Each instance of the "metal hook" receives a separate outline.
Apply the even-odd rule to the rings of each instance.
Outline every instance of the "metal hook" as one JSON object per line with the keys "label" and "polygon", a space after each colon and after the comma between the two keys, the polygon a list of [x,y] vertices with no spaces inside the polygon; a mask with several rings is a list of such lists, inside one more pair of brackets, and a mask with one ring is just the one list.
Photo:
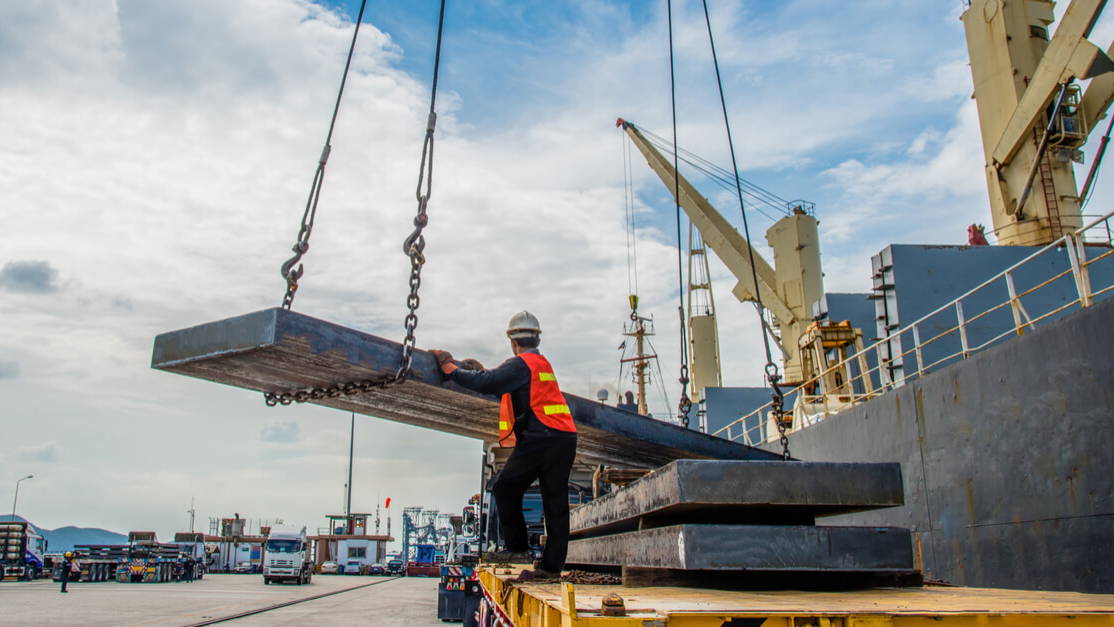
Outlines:
{"label": "metal hook", "polygon": [[[304,274],[304,265],[299,263],[302,257],[308,250],[308,243],[298,241],[292,248],[294,255],[282,264],[280,272],[289,285],[296,286],[297,282]],[[294,264],[298,264],[298,268],[294,269]]]}

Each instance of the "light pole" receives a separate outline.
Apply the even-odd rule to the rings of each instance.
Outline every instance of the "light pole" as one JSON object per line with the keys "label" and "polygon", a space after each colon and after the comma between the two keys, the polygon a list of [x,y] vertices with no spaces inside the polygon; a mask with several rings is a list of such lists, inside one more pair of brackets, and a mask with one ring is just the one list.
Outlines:
{"label": "light pole", "polygon": [[17,500],[18,500],[19,485],[22,481],[33,478],[33,475],[28,475],[21,478],[16,481],[15,494],[13,500],[12,517],[12,521],[14,522],[16,511]]}

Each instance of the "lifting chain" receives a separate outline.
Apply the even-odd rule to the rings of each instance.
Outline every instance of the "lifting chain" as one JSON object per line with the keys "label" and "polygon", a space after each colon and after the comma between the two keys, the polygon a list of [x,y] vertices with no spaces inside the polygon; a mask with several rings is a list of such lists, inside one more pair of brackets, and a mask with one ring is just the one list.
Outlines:
{"label": "lifting chain", "polygon": [[405,240],[402,247],[403,253],[409,257],[411,265],[409,281],[410,292],[406,301],[408,312],[404,320],[406,335],[403,341],[403,350],[400,364],[394,377],[397,382],[403,381],[409,374],[416,341],[415,332],[418,323],[417,310],[420,304],[419,290],[421,282],[421,270],[425,262],[424,251],[426,243],[423,232],[429,221],[427,210],[432,188],[433,173],[434,134],[437,114],[431,110],[428,117],[425,137],[422,150],[416,194],[417,204],[417,213],[413,222],[415,229]]}
{"label": "lifting chain", "polygon": [[[689,367],[687,357],[683,351],[679,380],[681,387],[680,397],[678,408],[682,423],[685,428],[689,428],[690,422],[689,413],[692,406],[692,402],[688,395],[688,388],[690,380],[689,375]],[[685,323],[684,307],[683,304],[679,307],[680,322],[682,330],[682,342],[685,342],[683,330]],[[683,344],[682,349],[686,348]]]}
{"label": "lifting chain", "polygon": [[[437,119],[435,108],[446,0],[441,0],[430,105],[421,155],[416,195],[417,213],[413,222],[415,229],[404,241],[402,251],[410,260],[409,292],[406,302],[408,312],[404,320],[405,332],[399,366],[393,374],[328,386],[281,392],[264,392],[264,399],[267,406],[286,405],[369,392],[403,382],[410,375],[416,342],[417,312],[420,302],[421,269],[425,262],[424,251],[426,244],[422,230],[428,225],[427,210],[432,188],[433,172],[434,135]],[[292,269],[308,248],[308,239],[313,223],[313,213],[309,207],[316,208],[316,197],[311,190],[311,202],[303,219],[303,228],[294,247],[295,256],[283,265],[283,273],[288,282],[287,297],[284,301],[284,307],[289,308],[287,301],[291,301],[303,268]],[[319,183],[330,148],[327,143],[315,179],[315,189],[319,195]]]}
{"label": "lifting chain", "polygon": [[789,449],[789,442],[786,431],[784,404],[784,395],[779,386],[781,376],[776,365],[772,362],[768,362],[765,368],[767,378],[772,390],[772,400],[771,405],[779,435],[779,440],[782,447],[782,456],[783,460],[788,461],[791,459]]}

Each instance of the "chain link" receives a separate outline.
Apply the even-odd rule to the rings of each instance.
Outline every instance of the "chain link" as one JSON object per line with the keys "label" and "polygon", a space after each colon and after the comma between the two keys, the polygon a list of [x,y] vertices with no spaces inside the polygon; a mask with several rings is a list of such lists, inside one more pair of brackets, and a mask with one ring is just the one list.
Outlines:
{"label": "chain link", "polygon": [[267,406],[288,405],[296,402],[301,403],[368,392],[372,390],[385,388],[397,382],[395,375],[386,375],[382,377],[342,383],[324,387],[316,387],[298,390],[279,392],[264,392],[264,399]]}
{"label": "chain link", "polygon": [[772,400],[771,404],[779,434],[779,440],[782,447],[782,458],[786,461],[790,461],[789,441],[787,436],[786,427],[784,419],[785,414],[784,407],[784,395],[779,386],[781,376],[778,371],[777,365],[770,361],[765,368],[767,378],[772,390]]}
{"label": "chain link", "polygon": [[681,369],[681,374],[679,381],[682,387],[678,408],[682,422],[682,424],[685,428],[689,428],[690,422],[689,413],[693,404],[687,393],[689,381],[689,369],[687,364],[682,364]]}

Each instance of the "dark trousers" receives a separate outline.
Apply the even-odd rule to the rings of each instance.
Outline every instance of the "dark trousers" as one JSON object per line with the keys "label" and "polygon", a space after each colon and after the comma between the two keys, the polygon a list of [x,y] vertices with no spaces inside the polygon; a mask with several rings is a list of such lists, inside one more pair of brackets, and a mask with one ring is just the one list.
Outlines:
{"label": "dark trousers", "polygon": [[497,505],[501,530],[508,551],[529,551],[527,531],[522,505],[525,492],[534,481],[538,480],[541,492],[547,536],[540,567],[551,572],[559,572],[563,568],[567,552],[569,528],[568,482],[576,451],[576,437],[541,437],[518,444],[494,482],[492,490]]}
{"label": "dark trousers", "polygon": [[67,585],[69,580],[70,574],[69,572],[70,568],[68,564],[64,564],[62,568],[61,575],[61,585],[60,592],[67,592]]}

